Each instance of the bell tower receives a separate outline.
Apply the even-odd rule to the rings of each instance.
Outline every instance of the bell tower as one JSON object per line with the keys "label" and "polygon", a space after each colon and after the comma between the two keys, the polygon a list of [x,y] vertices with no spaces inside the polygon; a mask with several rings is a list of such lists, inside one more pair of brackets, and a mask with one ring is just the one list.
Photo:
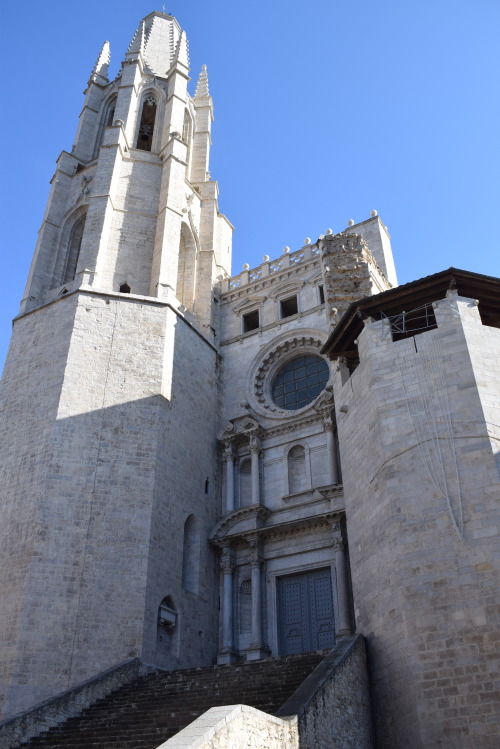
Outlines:
{"label": "bell tower", "polygon": [[217,650],[217,579],[213,553],[205,541],[217,518],[218,476],[215,439],[219,415],[218,321],[213,302],[218,282],[230,273],[232,226],[217,208],[218,187],[209,174],[210,131],[214,112],[204,65],[193,97],[188,92],[189,64],[187,36],[173,16],[154,11],[139,24],[116,79],[108,81],[110,50],[106,41],[91,74],[73,148],[60,154],[46,210],[2,380],[0,437],[4,459],[0,509],[0,585],[4,594],[0,624],[0,646],[4,659],[0,697],[0,714],[5,718],[132,657],[169,668],[212,663]]}
{"label": "bell tower", "polygon": [[193,322],[211,338],[217,330],[211,315],[211,289],[218,276],[228,276],[230,269],[232,226],[217,210],[217,185],[209,175],[210,135],[213,112],[206,67],[200,73],[194,98],[187,93],[189,62],[187,37],[175,18],[157,11],[144,18],[135,33],[116,79],[110,83],[107,76],[110,59],[109,42],[105,42],[90,76],[75,141],[70,154],[64,150],[59,159],[22,306],[24,313],[82,286],[109,292],[123,292],[128,286],[131,294],[177,300],[194,316]]}

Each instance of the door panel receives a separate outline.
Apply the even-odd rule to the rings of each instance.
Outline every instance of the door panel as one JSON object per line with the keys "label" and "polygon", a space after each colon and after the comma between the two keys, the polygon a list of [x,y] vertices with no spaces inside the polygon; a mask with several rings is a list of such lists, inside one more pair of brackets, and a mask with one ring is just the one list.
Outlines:
{"label": "door panel", "polygon": [[335,640],[334,618],[330,568],[278,578],[278,634],[280,654],[291,654],[333,647]]}

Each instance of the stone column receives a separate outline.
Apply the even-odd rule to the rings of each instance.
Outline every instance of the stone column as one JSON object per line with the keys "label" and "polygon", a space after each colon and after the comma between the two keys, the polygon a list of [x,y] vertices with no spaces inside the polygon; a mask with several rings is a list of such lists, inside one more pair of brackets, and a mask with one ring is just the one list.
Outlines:
{"label": "stone column", "polygon": [[262,587],[261,572],[263,561],[260,554],[257,541],[252,541],[251,570],[252,611],[251,626],[251,644],[247,656],[247,660],[256,660],[268,656],[270,652],[268,648],[263,645],[262,628]]}
{"label": "stone column", "polygon": [[226,493],[225,512],[232,512],[234,509],[234,464],[235,457],[233,441],[227,441],[224,443],[223,458],[226,464]]}
{"label": "stone column", "polygon": [[330,416],[325,416],[323,421],[324,429],[326,434],[327,448],[328,472],[328,484],[339,484],[339,474],[335,434],[334,425]]}
{"label": "stone column", "polygon": [[259,438],[254,435],[250,439],[251,465],[252,491],[252,505],[260,504],[260,460],[261,444]]}
{"label": "stone column", "polygon": [[222,637],[221,648],[219,652],[217,660],[219,664],[224,664],[234,662],[236,654],[233,648],[233,579],[234,563],[230,546],[227,545],[222,548],[221,564],[221,568],[223,572],[222,593]]}
{"label": "stone column", "polygon": [[335,553],[335,561],[336,579],[338,610],[338,619],[336,623],[336,635],[343,635],[351,633],[351,624],[350,609],[347,576],[347,568],[345,554],[345,544],[342,525],[339,521],[332,524],[333,546]]}

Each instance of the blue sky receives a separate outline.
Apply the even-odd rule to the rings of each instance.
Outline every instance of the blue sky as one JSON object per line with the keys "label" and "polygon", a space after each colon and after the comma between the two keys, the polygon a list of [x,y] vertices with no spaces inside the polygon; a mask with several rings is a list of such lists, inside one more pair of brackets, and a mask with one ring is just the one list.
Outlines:
{"label": "blue sky", "polygon": [[[257,266],[265,253],[276,258],[286,244],[297,250],[306,236],[316,239],[328,227],[340,232],[350,218],[361,222],[376,208],[390,231],[399,280],[405,282],[453,266],[500,277],[499,186],[499,52],[500,4],[495,0],[422,0],[417,4],[391,0],[309,1],[271,0],[251,3],[221,1],[177,0],[165,6],[188,32],[194,86],[201,65],[206,62],[215,109],[211,171],[220,188],[220,209],[234,225],[233,273],[239,273],[244,262]],[[0,362],[9,343],[11,320],[17,312],[59,152],[71,149],[86,83],[103,40],[110,40],[113,78],[139,20],[158,6],[138,0],[35,3],[27,0],[20,9],[11,4],[3,13],[3,58],[4,62],[2,135],[4,171],[1,185],[3,294],[0,298]]]}

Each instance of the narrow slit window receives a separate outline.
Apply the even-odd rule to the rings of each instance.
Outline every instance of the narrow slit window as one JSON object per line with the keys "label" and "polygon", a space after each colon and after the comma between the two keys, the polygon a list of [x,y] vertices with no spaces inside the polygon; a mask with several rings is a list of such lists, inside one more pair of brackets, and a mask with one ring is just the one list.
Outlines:
{"label": "narrow slit window", "polygon": [[115,112],[116,100],[111,103],[108,112],[105,126],[107,127],[111,127],[113,125],[114,117]]}
{"label": "narrow slit window", "polygon": [[325,303],[324,286],[322,285],[318,285],[318,297],[320,305]]}
{"label": "narrow slit window", "polygon": [[136,146],[137,149],[148,151],[152,151],[152,145],[157,106],[156,100],[153,95],[149,95],[144,99]]}
{"label": "narrow slit window", "polygon": [[243,332],[249,332],[253,330],[258,329],[260,325],[260,321],[259,310],[254,310],[254,311],[247,313],[243,315]]}
{"label": "narrow slit window", "polygon": [[280,305],[280,317],[283,318],[289,317],[293,315],[298,313],[298,304],[297,295],[281,300]]}

